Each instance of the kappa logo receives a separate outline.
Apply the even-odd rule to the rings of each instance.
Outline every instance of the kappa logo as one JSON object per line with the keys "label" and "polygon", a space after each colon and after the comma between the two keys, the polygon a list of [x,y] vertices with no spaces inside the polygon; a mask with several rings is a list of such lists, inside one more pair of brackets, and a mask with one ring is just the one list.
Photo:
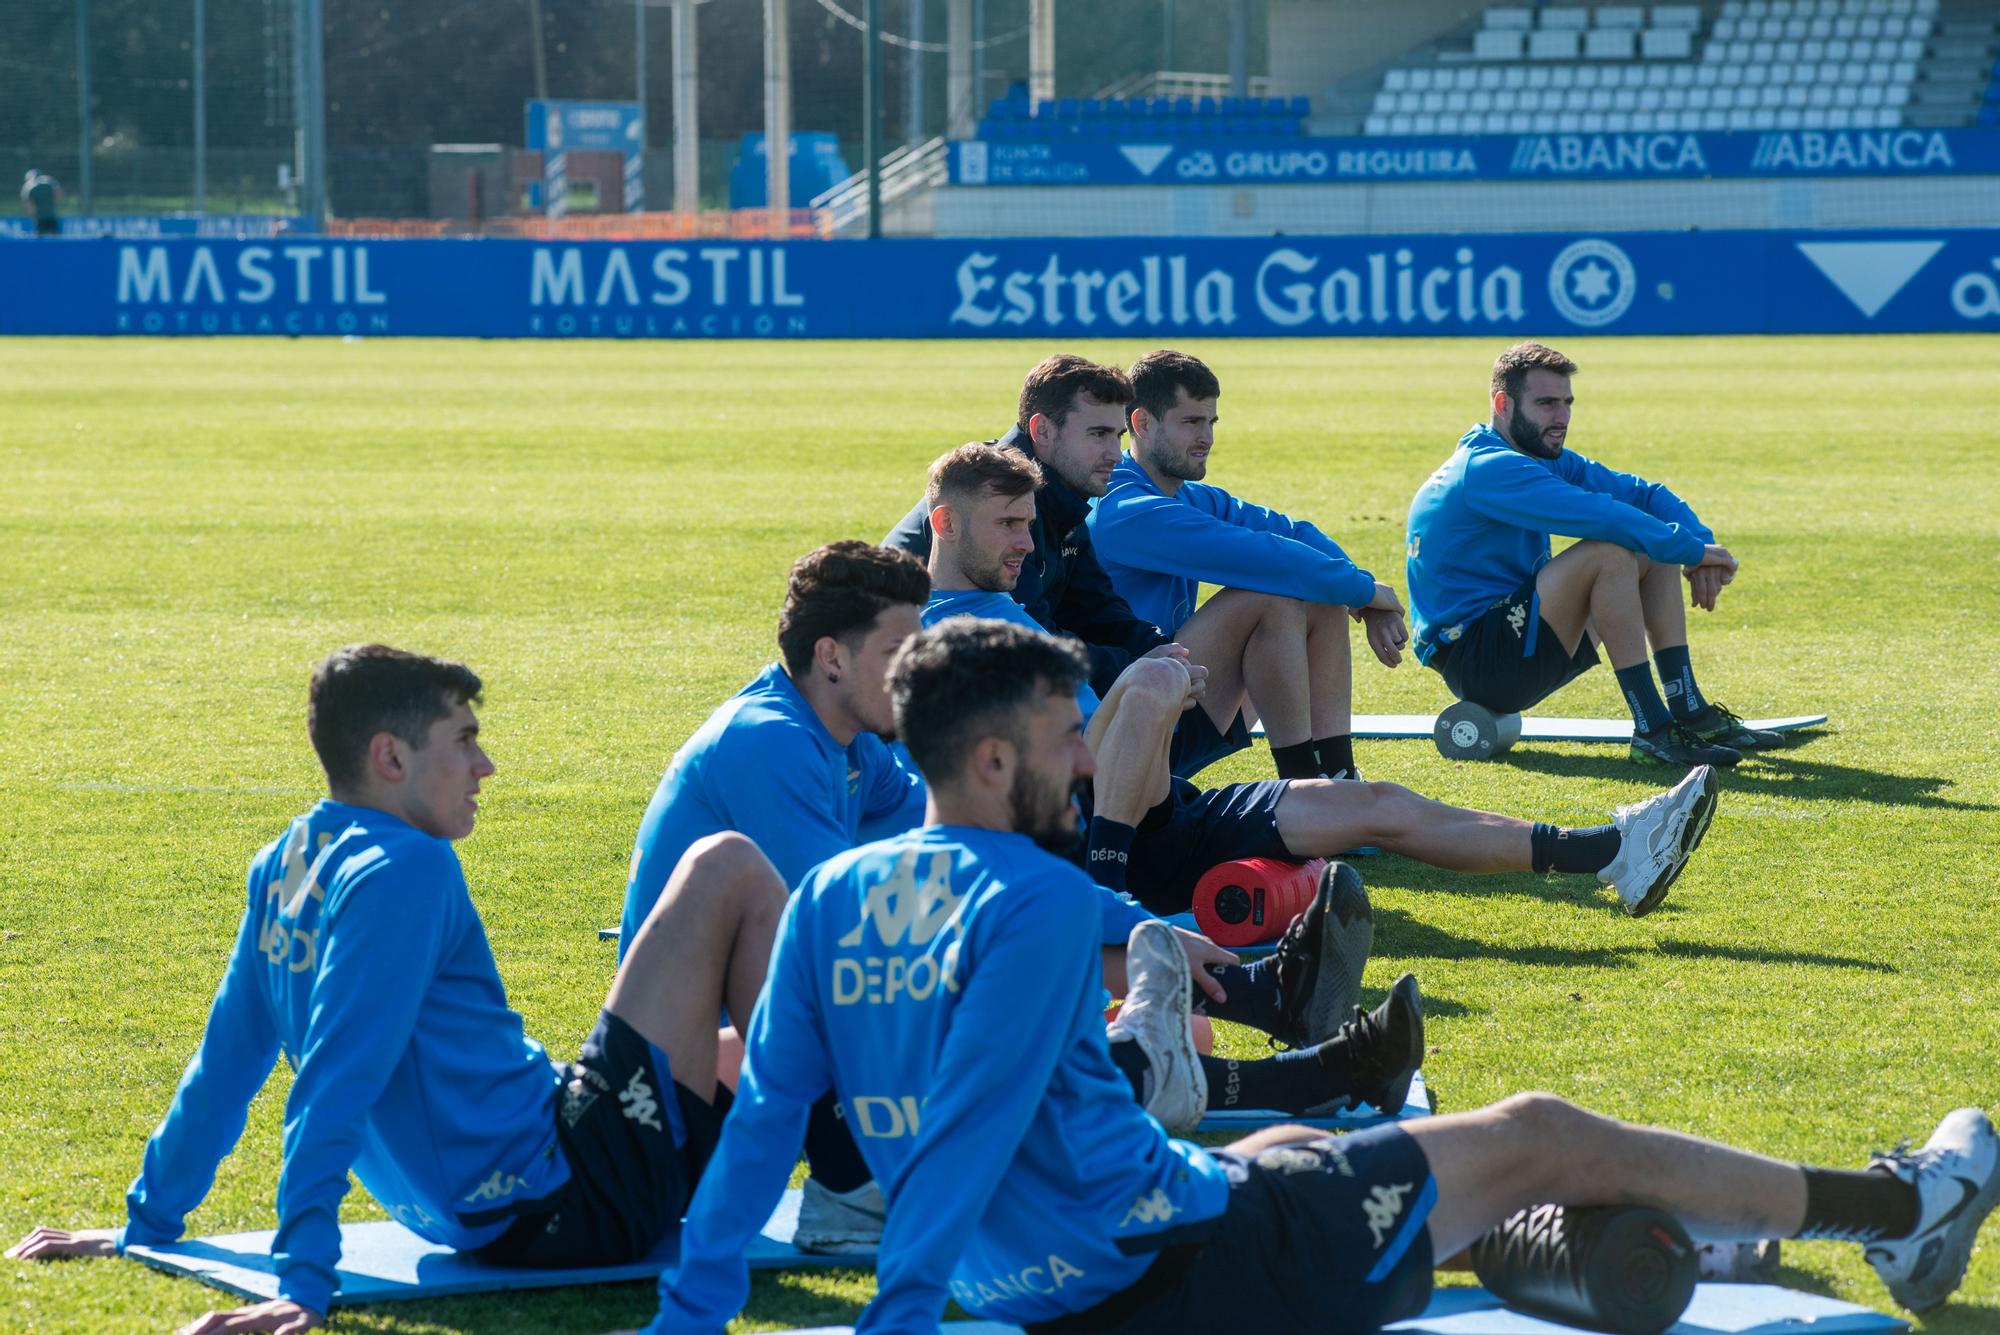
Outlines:
{"label": "kappa logo", "polygon": [[1135,1224],[1156,1224],[1168,1222],[1180,1212],[1163,1189],[1156,1188],[1134,1200],[1119,1224],[1120,1229]]}
{"label": "kappa logo", "polygon": [[848,770],[847,777],[847,783],[850,796],[857,795],[860,790],[862,772],[858,767]]}
{"label": "kappa logo", "polygon": [[625,1117],[656,1131],[665,1130],[658,1117],[659,1105],[641,1070],[635,1070],[625,1089],[618,1096]]}
{"label": "kappa logo", "polygon": [[1527,609],[1524,605],[1516,603],[1509,608],[1507,616],[1508,623],[1518,639],[1524,635],[1527,613]]}
{"label": "kappa logo", "polygon": [[860,921],[836,943],[844,949],[862,946],[866,928],[871,922],[882,945],[926,945],[944,930],[958,927],[965,896],[954,892],[950,882],[951,856],[943,852],[930,857],[919,882],[917,849],[907,848],[900,853],[895,868],[887,878],[867,888]]}
{"label": "kappa logo", "polygon": [[1414,1189],[1414,1183],[1405,1183],[1393,1187],[1380,1185],[1374,1187],[1369,1197],[1361,1201],[1364,1217],[1369,1228],[1374,1246],[1381,1247],[1401,1216],[1407,1195]]}
{"label": "kappa logo", "polygon": [[1328,1168],[1319,1150],[1304,1148],[1279,1147],[1265,1151],[1257,1156],[1256,1163],[1268,1171],[1280,1173],[1287,1176],[1310,1172],[1324,1172]]}
{"label": "kappa logo", "polygon": [[521,1181],[514,1175],[497,1170],[463,1198],[468,1205],[501,1200],[512,1194]]}
{"label": "kappa logo", "polygon": [[599,1091],[593,1089],[581,1078],[570,1080],[565,1086],[560,1109],[560,1115],[566,1125],[573,1128],[599,1097]]}

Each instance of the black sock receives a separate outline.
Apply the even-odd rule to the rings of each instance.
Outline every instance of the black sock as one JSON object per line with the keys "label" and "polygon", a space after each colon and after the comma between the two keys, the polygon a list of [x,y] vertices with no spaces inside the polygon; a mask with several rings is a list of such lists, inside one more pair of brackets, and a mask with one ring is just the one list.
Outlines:
{"label": "black sock", "polygon": [[1657,651],[1654,659],[1667,704],[1676,719],[1687,719],[1702,711],[1707,703],[1696,684],[1687,646],[1683,645]]}
{"label": "black sock", "polygon": [[1630,667],[1616,669],[1615,674],[1633,719],[1636,733],[1653,733],[1668,724],[1669,714],[1655,686],[1650,665],[1643,661]]}
{"label": "black sock", "polygon": [[1349,1094],[1349,1083],[1344,1074],[1330,1069],[1320,1058],[1319,1048],[1291,1051],[1258,1061],[1242,1061],[1204,1056],[1199,1059],[1207,1077],[1211,1109],[1261,1109],[1296,1115]]}
{"label": "black sock", "polygon": [[1796,1236],[1800,1238],[1866,1242],[1906,1237],[1914,1230],[1918,1215],[1918,1200],[1914,1186],[1887,1170],[1842,1171],[1802,1167],[1806,1181],[1807,1195],[1804,1221]]}
{"label": "black sock", "polygon": [[1535,872],[1594,873],[1601,870],[1615,858],[1621,845],[1622,837],[1615,824],[1584,828],[1564,828],[1537,822],[1531,828],[1531,847],[1532,867]]}
{"label": "black sock", "polygon": [[837,1193],[845,1193],[861,1186],[872,1179],[873,1175],[861,1157],[834,1095],[828,1093],[814,1104],[809,1113],[804,1146],[812,1177],[828,1190]]}
{"label": "black sock", "polygon": [[1143,1078],[1151,1066],[1137,1040],[1128,1040],[1110,1042],[1109,1047],[1114,1064],[1131,1084],[1134,1100],[1144,1103]]}
{"label": "black sock", "polygon": [[1284,1026],[1277,980],[1274,954],[1246,964],[1210,966],[1209,971],[1227,992],[1227,1000],[1217,1003],[1195,983],[1193,993],[1194,1005],[1213,1018],[1243,1024],[1269,1034]]}
{"label": "black sock", "polygon": [[1314,743],[1310,740],[1286,746],[1271,746],[1271,753],[1279,779],[1303,779],[1320,777],[1322,772]]}
{"label": "black sock", "polygon": [[1127,889],[1126,875],[1131,844],[1136,832],[1133,826],[1113,821],[1101,816],[1092,816],[1088,830],[1088,871],[1093,881],[1114,891],[1123,892]]}
{"label": "black sock", "polygon": [[1344,772],[1351,776],[1358,773],[1354,758],[1351,733],[1316,740],[1313,744],[1318,757],[1320,772],[1330,777],[1339,776]]}

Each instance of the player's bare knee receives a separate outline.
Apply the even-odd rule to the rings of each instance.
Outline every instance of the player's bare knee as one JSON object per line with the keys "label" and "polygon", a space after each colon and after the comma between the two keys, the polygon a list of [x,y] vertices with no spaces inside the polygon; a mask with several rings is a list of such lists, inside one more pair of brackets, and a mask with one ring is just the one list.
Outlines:
{"label": "player's bare knee", "polygon": [[1289,632],[1303,632],[1307,623],[1307,606],[1302,600],[1276,595],[1260,595],[1260,622],[1265,629]]}
{"label": "player's bare knee", "polygon": [[1135,661],[1127,670],[1125,704],[1127,708],[1136,703],[1155,711],[1179,711],[1189,689],[1189,677],[1185,667],[1178,660],[1167,658],[1148,658]]}
{"label": "player's bare knee", "polygon": [[770,862],[753,841],[737,832],[727,831],[703,837],[688,848],[675,875],[682,898],[707,899],[726,897],[740,902],[774,891],[782,899],[785,889]]}
{"label": "player's bare knee", "polygon": [[1602,577],[1636,579],[1640,572],[1638,555],[1629,549],[1614,543],[1596,540],[1587,540],[1576,544],[1576,549],[1582,550]]}

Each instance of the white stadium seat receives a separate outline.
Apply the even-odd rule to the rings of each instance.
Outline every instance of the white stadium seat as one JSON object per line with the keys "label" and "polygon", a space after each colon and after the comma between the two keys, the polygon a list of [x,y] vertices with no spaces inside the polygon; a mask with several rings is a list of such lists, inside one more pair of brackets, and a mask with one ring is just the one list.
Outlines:
{"label": "white stadium seat", "polygon": [[1414,122],[1413,118],[1405,116],[1392,117],[1389,132],[1395,135],[1408,135],[1414,133]]}
{"label": "white stadium seat", "polygon": [[1582,7],[1546,7],[1540,11],[1540,29],[1547,30],[1580,31],[1588,26],[1590,19],[1590,10]]}
{"label": "white stadium seat", "polygon": [[1418,91],[1423,91],[1431,88],[1433,71],[1426,68],[1420,68],[1409,71],[1408,89]]}
{"label": "white stadium seat", "polygon": [[1655,88],[1664,87],[1669,84],[1671,76],[1670,67],[1658,64],[1644,66],[1646,86]]}
{"label": "white stadium seat", "polygon": [[1687,59],[1692,53],[1692,32],[1688,29],[1653,28],[1645,30],[1641,37],[1641,53],[1647,60]]}
{"label": "white stadium seat", "polygon": [[1652,25],[1656,28],[1693,30],[1699,26],[1701,19],[1701,8],[1696,4],[1655,4],[1651,11]]}
{"label": "white stadium seat", "polygon": [[1517,65],[1512,65],[1502,70],[1503,80],[1503,86],[1513,89],[1520,89],[1528,87],[1530,71],[1524,67]]}
{"label": "white stadium seat", "polygon": [[[1539,60],[1575,60],[1578,54],[1580,34],[1577,30],[1543,30],[1535,31],[1529,38],[1528,58]],[[1556,14],[1564,11],[1549,11]]]}
{"label": "white stadium seat", "polygon": [[1435,115],[1421,114],[1412,118],[1412,133],[1420,135],[1429,135],[1438,133],[1438,119]]}
{"label": "white stadium seat", "polygon": [[1596,29],[1585,34],[1584,53],[1587,58],[1602,60],[1629,60],[1633,58],[1635,49],[1635,31],[1628,29]]}
{"label": "white stadium seat", "polygon": [[1478,71],[1477,88],[1484,90],[1495,90],[1503,86],[1503,72],[1498,69],[1488,68]]}
{"label": "white stadium seat", "polygon": [[1512,30],[1485,30],[1474,34],[1473,55],[1476,60],[1517,60],[1521,58],[1523,47],[1523,33]]}
{"label": "white stadium seat", "polygon": [[1722,18],[1717,21],[1711,31],[1711,38],[1715,40],[1729,40],[1735,37],[1737,31],[1738,21],[1733,18]]}
{"label": "white stadium seat", "polygon": [[1384,88],[1390,91],[1400,91],[1409,86],[1409,72],[1402,69],[1392,69],[1385,75]]}
{"label": "white stadium seat", "polygon": [[1532,27],[1533,14],[1531,9],[1524,7],[1502,6],[1488,9],[1485,16],[1485,29],[1490,30],[1508,30],[1523,31]]}
{"label": "white stadium seat", "polygon": [[1552,71],[1546,67],[1534,67],[1527,70],[1528,78],[1527,87],[1537,89],[1546,89],[1552,86]]}

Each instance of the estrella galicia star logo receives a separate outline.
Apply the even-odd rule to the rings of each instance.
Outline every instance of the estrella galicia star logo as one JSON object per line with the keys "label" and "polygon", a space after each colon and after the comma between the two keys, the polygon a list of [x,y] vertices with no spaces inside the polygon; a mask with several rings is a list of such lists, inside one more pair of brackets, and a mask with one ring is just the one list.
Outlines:
{"label": "estrella galicia star logo", "polygon": [[1549,271],[1549,295],[1558,312],[1576,326],[1599,327],[1613,323],[1629,309],[1637,293],[1636,271],[1630,259],[1620,247],[1604,239],[1579,240],[1564,249],[1554,260]]}

